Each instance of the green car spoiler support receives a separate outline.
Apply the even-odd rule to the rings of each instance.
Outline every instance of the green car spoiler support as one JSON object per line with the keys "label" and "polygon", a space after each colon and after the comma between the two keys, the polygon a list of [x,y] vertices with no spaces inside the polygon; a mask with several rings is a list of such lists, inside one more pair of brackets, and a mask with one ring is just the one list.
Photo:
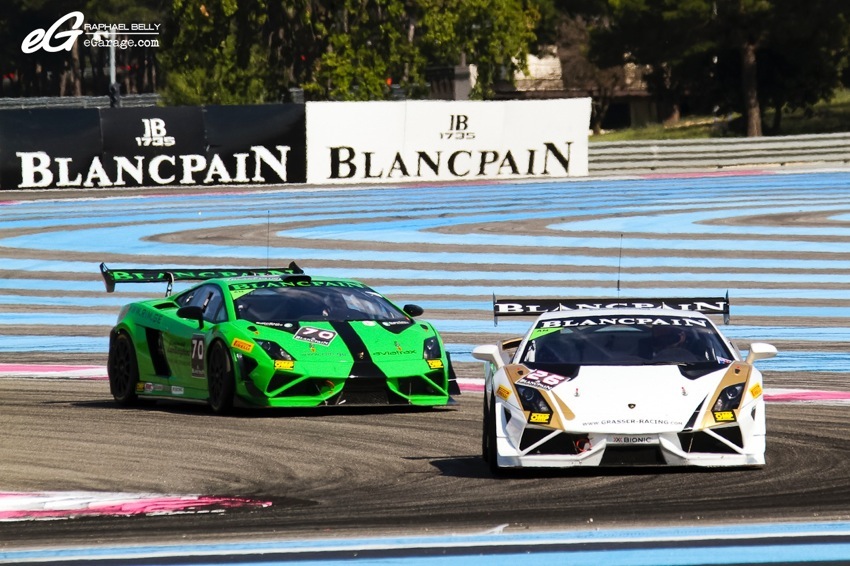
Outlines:
{"label": "green car spoiler support", "polygon": [[108,293],[114,292],[116,283],[142,283],[167,282],[169,292],[174,281],[199,281],[217,278],[252,276],[275,276],[298,275],[305,273],[293,260],[287,268],[199,268],[195,267],[185,268],[154,269],[138,268],[110,269],[104,263],[100,263],[100,270]]}

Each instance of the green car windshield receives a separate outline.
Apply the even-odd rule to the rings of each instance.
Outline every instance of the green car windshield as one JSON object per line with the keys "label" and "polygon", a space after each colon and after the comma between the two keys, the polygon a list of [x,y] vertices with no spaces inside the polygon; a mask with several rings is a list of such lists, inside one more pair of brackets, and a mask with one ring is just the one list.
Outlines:
{"label": "green car windshield", "polygon": [[543,369],[547,364],[564,365],[641,365],[664,364],[730,364],[733,360],[733,356],[717,332],[706,320],[662,316],[644,317],[626,316],[589,316],[577,318],[552,319],[539,321],[526,344],[521,361],[531,366]]}
{"label": "green car windshield", "polygon": [[407,316],[378,293],[366,287],[336,287],[310,286],[301,287],[262,288],[240,295],[234,302],[237,318],[261,324],[271,324],[298,321],[316,321],[321,320],[344,321],[361,320],[382,321],[404,321],[409,320]]}

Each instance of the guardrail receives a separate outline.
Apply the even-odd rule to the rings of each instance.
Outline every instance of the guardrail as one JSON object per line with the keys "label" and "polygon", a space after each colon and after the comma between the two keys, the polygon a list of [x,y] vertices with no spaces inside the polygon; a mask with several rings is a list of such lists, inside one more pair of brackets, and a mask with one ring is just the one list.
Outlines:
{"label": "guardrail", "polygon": [[[110,108],[110,100],[108,96],[83,96],[77,97],[73,96],[57,97],[26,97],[14,98],[0,97],[0,110],[48,108]],[[154,93],[144,94],[122,95],[120,99],[121,107],[138,107],[157,106],[161,95]]]}
{"label": "guardrail", "polygon": [[595,175],[658,172],[692,170],[716,170],[751,167],[833,164],[839,166],[850,164],[850,132],[844,133],[750,138],[718,138],[714,139],[596,142],[589,143],[589,173]]}

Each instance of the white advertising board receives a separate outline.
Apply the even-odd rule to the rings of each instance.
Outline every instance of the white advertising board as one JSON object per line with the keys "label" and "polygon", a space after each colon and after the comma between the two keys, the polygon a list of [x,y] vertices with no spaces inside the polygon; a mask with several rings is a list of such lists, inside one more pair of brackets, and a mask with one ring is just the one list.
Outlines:
{"label": "white advertising board", "polygon": [[312,184],[349,183],[464,181],[488,179],[551,178],[588,175],[588,136],[591,106],[589,98],[529,101],[404,101],[382,102],[310,102],[306,109],[307,155],[307,182]]}

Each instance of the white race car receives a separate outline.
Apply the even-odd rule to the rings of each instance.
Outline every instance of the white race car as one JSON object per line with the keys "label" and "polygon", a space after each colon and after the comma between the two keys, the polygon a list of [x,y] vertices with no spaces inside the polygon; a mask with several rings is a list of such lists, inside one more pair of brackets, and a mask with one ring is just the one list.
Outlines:
{"label": "white race car", "polygon": [[494,316],[540,314],[524,338],[474,348],[473,357],[486,362],[482,453],[494,474],[505,468],[595,466],[764,466],[766,433],[762,375],[753,365],[756,360],[773,357],[778,352],[771,344],[751,343],[746,360],[705,313],[729,314],[728,297],[719,299],[617,300],[561,300],[494,299]]}

